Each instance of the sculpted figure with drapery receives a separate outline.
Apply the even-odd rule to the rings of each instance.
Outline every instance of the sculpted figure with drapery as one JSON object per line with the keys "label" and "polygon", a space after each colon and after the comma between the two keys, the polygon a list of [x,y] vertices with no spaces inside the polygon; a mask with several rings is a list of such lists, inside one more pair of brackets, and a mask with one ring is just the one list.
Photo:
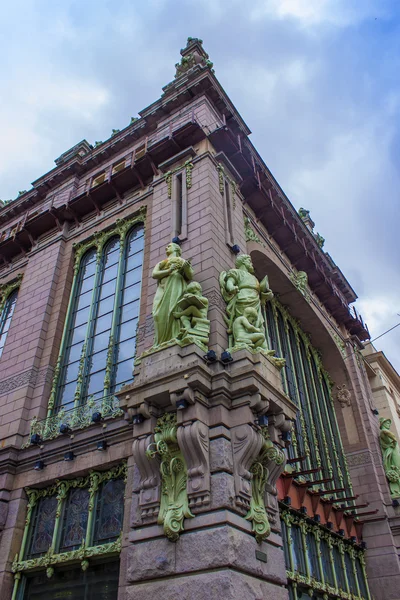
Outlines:
{"label": "sculpted figure with drapery", "polygon": [[265,333],[265,327],[262,306],[273,297],[273,293],[269,287],[268,277],[266,275],[260,282],[256,277],[250,255],[243,254],[236,258],[235,268],[222,272],[220,276],[220,283],[221,293],[227,305],[225,318],[229,340],[229,350],[233,351],[245,347],[253,351],[261,351],[269,357],[279,367],[284,366],[284,359],[274,358],[275,350],[268,349]]}
{"label": "sculpted figure with drapery", "polygon": [[390,431],[391,421],[390,419],[380,418],[380,443],[383,459],[384,468],[389,484],[391,496],[396,498],[400,497],[400,451],[398,442],[396,436]]}
{"label": "sculpted figure with drapery", "polygon": [[175,343],[183,346],[194,342],[206,350],[209,339],[210,324],[207,318],[208,306],[208,299],[202,296],[202,290],[199,283],[192,281],[194,273],[190,261],[183,258],[180,246],[175,243],[170,243],[166,248],[167,258],[159,262],[154,268],[152,277],[157,280],[157,290],[154,298],[152,312],[155,330],[153,346],[149,352],[157,350]]}

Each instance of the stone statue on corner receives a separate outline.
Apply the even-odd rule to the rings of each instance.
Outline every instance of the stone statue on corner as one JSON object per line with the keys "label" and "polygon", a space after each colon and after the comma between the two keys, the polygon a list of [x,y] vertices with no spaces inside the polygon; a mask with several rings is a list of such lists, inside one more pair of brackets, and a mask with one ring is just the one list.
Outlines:
{"label": "stone statue on corner", "polygon": [[383,463],[386,476],[389,482],[390,491],[393,498],[400,498],[400,451],[398,442],[396,436],[390,431],[391,421],[390,419],[380,418],[380,443],[383,459]]}
{"label": "stone statue on corner", "polygon": [[243,253],[236,258],[235,268],[220,274],[220,285],[221,293],[227,305],[225,318],[229,340],[229,350],[233,351],[246,347],[252,351],[263,351],[276,366],[282,368],[285,363],[284,359],[274,357],[275,351],[268,349],[265,334],[265,327],[262,308],[265,303],[273,297],[273,293],[269,287],[268,277],[266,275],[260,283],[255,275],[251,257]]}

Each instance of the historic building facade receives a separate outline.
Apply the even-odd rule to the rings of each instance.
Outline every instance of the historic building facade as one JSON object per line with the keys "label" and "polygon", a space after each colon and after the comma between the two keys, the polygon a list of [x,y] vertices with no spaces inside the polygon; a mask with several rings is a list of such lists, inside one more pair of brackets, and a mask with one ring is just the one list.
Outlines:
{"label": "historic building facade", "polygon": [[[249,140],[250,131],[218,82],[200,39],[189,37],[173,81],[166,86],[160,99],[139,113],[126,128],[93,147],[84,140],[58,158],[54,169],[33,183],[33,187],[0,208],[0,517],[1,539],[0,571],[2,599],[24,600],[61,598],[146,599],[158,594],[167,599],[326,598],[393,600],[399,598],[400,574],[396,543],[396,508],[381,457],[382,434],[361,349],[370,336],[361,318],[349,306],[357,296],[328,253],[307,209],[296,212]],[[393,446],[389,460],[396,460],[398,448]]]}

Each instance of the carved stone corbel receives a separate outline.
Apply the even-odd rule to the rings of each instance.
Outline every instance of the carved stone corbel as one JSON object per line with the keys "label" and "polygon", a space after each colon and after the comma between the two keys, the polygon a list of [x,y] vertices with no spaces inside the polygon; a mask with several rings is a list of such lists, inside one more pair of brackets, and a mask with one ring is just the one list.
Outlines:
{"label": "carved stone corbel", "polygon": [[185,423],[179,426],[177,432],[178,443],[186,462],[188,479],[187,484],[187,489],[190,507],[208,504],[210,500],[210,466],[209,443],[209,428],[202,422],[198,420],[190,423]]}
{"label": "carved stone corbel", "polygon": [[[252,486],[252,494],[250,504],[250,508],[245,519],[252,521],[252,529],[255,534],[257,542],[260,543],[270,535],[271,528],[265,504],[266,504],[265,492],[276,494],[275,485],[278,478],[283,471],[285,466],[286,458],[283,450],[272,442],[269,436],[268,427],[262,427],[261,431],[258,435],[262,440],[262,446],[259,454],[253,463],[251,470],[253,475]],[[271,510],[270,502],[267,503]]]}
{"label": "carved stone corbel", "polygon": [[133,456],[139,471],[140,476],[139,491],[139,505],[141,508],[141,515],[143,519],[148,519],[156,517],[159,511],[160,501],[160,487],[161,483],[160,472],[160,459],[149,460],[146,451],[149,445],[154,442],[154,438],[153,434],[149,434],[134,440],[133,445]]}
{"label": "carved stone corbel", "polygon": [[263,441],[262,437],[255,430],[250,424],[243,424],[232,429],[232,441],[234,468],[234,479],[236,499],[236,504],[244,509],[248,510],[250,506],[251,494],[251,486],[252,474],[250,470],[252,465],[259,454]]}

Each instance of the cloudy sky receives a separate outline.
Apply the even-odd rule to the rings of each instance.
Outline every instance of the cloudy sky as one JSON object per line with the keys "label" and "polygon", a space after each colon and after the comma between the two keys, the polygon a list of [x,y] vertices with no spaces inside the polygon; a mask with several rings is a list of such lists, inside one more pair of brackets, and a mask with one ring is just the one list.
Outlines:
{"label": "cloudy sky", "polygon": [[[113,128],[123,128],[136,113],[159,97],[162,87],[173,78],[175,64],[188,36],[202,37],[220,81],[253,132],[252,140],[295,207],[309,208],[317,229],[326,239],[325,249],[331,254],[360,296],[356,304],[375,337],[400,321],[400,228],[399,173],[400,139],[400,4],[399,0],[167,0],[84,0],[17,0],[3,5],[0,20],[0,133],[0,199],[15,198],[19,190],[28,189],[32,181],[53,167],[53,159],[83,138],[91,142],[108,138]],[[400,371],[400,327],[375,343]]]}

